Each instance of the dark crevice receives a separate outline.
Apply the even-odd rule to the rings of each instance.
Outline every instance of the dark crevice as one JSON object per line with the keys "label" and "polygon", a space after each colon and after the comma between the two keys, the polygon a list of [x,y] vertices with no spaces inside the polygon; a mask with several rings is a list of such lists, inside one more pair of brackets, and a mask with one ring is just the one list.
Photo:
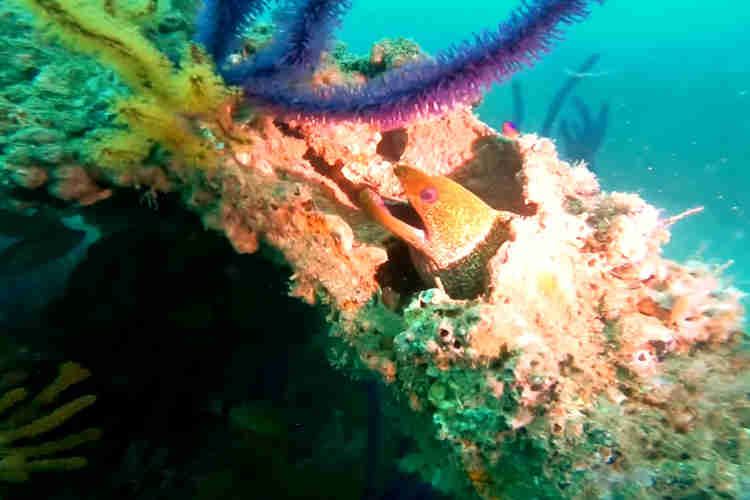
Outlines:
{"label": "dark crevice", "polygon": [[404,304],[404,300],[425,287],[412,262],[408,245],[400,240],[394,238],[384,242],[389,259],[377,269],[376,279],[382,290],[388,294],[393,308],[401,308]]}
{"label": "dark crevice", "polygon": [[292,127],[287,123],[280,120],[274,120],[273,124],[277,127],[277,129],[287,136],[292,137],[299,139],[305,139],[304,135],[298,127]]}
{"label": "dark crevice", "polygon": [[517,143],[494,136],[486,136],[476,140],[472,146],[474,158],[457,169],[450,175],[451,178],[471,191],[493,208],[510,212],[525,216],[533,216],[537,210],[537,205],[533,203],[526,203],[523,193],[523,180],[521,176],[523,165],[523,158]]}
{"label": "dark crevice", "polygon": [[376,148],[376,152],[384,159],[392,162],[396,162],[400,160],[406,148],[408,141],[408,134],[405,128],[398,128],[388,131],[382,132],[382,137]]}

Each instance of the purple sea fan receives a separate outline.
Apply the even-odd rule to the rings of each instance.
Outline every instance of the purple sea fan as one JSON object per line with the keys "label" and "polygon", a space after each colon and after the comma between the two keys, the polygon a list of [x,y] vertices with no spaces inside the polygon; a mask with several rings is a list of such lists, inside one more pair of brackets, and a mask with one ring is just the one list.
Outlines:
{"label": "purple sea fan", "polygon": [[283,116],[319,119],[323,121],[345,119],[373,122],[385,129],[398,127],[418,117],[440,114],[458,105],[475,103],[494,82],[502,82],[524,67],[530,66],[551,48],[552,43],[561,37],[561,26],[582,20],[588,13],[589,4],[595,0],[529,0],[511,14],[506,22],[500,24],[497,33],[486,32],[475,36],[474,42],[465,42],[437,55],[434,60],[423,60],[400,67],[356,87],[345,86],[315,89],[293,85],[291,79],[250,75],[243,85],[246,97],[256,104],[266,106]]}
{"label": "purple sea fan", "polygon": [[239,36],[238,30],[243,21],[251,21],[263,12],[269,4],[269,0],[203,0],[196,22],[196,33],[193,40],[202,44],[213,57],[219,67],[230,52],[237,49],[241,40]]}
{"label": "purple sea fan", "polygon": [[280,35],[268,50],[277,60],[277,65],[283,67],[297,67],[303,69],[312,69],[319,59],[322,52],[327,50],[333,35],[333,31],[340,25],[341,19],[351,5],[350,0],[294,0],[276,14],[274,19],[279,26]]}
{"label": "purple sea fan", "polygon": [[287,0],[274,14],[273,19],[276,26],[276,32],[273,41],[251,60],[238,65],[224,72],[223,77],[229,84],[240,85],[251,79],[268,78],[281,74],[285,78],[312,71],[320,59],[322,52],[328,49],[335,29],[340,25],[342,17],[351,5],[351,0]]}

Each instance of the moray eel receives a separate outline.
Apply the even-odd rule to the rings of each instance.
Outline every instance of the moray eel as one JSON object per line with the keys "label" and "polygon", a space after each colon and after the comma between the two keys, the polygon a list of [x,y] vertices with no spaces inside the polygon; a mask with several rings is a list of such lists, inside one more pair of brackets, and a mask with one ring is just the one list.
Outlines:
{"label": "moray eel", "polygon": [[459,299],[474,298],[485,290],[489,283],[488,260],[493,257],[502,243],[513,238],[509,223],[514,216],[507,212],[495,210],[461,185],[443,176],[430,176],[415,168],[399,163],[393,170],[402,185],[409,203],[421,220],[423,229],[411,225],[393,215],[381,197],[370,188],[365,188],[358,194],[361,207],[374,219],[408,244],[411,256],[417,270],[428,286],[441,286],[453,298]]}

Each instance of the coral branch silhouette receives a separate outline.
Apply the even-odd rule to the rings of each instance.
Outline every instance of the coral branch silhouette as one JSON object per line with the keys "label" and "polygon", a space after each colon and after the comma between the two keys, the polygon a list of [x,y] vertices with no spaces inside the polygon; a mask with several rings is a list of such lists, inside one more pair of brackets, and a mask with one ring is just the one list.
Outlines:
{"label": "coral branch silhouette", "polygon": [[[578,124],[565,119],[560,120],[559,131],[562,148],[565,157],[571,160],[583,160],[592,171],[596,168],[596,155],[601,147],[606,133],[609,115],[609,103],[603,103],[595,120],[588,107],[580,97],[574,97],[574,103],[580,119]],[[551,134],[554,124],[568,97],[581,79],[581,75],[587,74],[600,59],[600,54],[592,54],[582,64],[577,71],[572,73],[556,93],[549,104],[542,129],[545,135]],[[525,102],[523,96],[522,87],[519,82],[512,82],[512,108],[513,124],[521,129],[525,111]]]}
{"label": "coral branch silhouette", "polygon": [[[545,136],[549,136],[551,132],[553,124],[564,104],[567,97],[580,82],[581,78],[571,74],[566,80],[564,84],[556,93],[549,107],[540,133]],[[600,54],[591,54],[579,68],[575,74],[582,74],[590,71],[600,58]]]}
{"label": "coral branch silhouette", "polygon": [[240,23],[250,21],[262,13],[268,6],[268,0],[203,0],[196,22],[196,33],[194,37],[195,41],[202,44],[219,65],[231,52],[238,49],[240,39],[238,32]]}
{"label": "coral branch silhouette", "polygon": [[563,119],[560,124],[560,133],[563,144],[563,149],[566,156],[572,159],[584,160],[592,171],[596,168],[596,154],[601,146],[606,133],[609,110],[609,103],[603,103],[596,118],[593,118],[589,108],[582,99],[575,97],[574,102],[580,118],[580,123],[576,125]]}

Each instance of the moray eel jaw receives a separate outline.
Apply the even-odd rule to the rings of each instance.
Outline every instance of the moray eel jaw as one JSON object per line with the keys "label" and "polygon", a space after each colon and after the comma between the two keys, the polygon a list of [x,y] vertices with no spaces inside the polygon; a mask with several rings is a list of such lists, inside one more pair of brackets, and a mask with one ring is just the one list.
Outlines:
{"label": "moray eel jaw", "polygon": [[424,230],[412,226],[392,215],[381,198],[373,190],[366,188],[360,194],[361,207],[381,224],[409,245],[413,262],[425,282],[430,286],[442,285],[450,296],[457,298],[473,298],[484,290],[488,283],[487,263],[502,243],[512,238],[509,223],[514,215],[493,209],[466,188],[443,176],[430,176],[412,167],[401,164],[394,167],[394,173],[400,180],[409,203],[424,224]]}
{"label": "moray eel jaw", "polygon": [[383,200],[376,192],[369,188],[364,188],[359,194],[359,199],[360,207],[381,225],[387,228],[393,233],[412,247],[425,252],[429,251],[424,231],[410,225],[393,215],[386,206]]}

